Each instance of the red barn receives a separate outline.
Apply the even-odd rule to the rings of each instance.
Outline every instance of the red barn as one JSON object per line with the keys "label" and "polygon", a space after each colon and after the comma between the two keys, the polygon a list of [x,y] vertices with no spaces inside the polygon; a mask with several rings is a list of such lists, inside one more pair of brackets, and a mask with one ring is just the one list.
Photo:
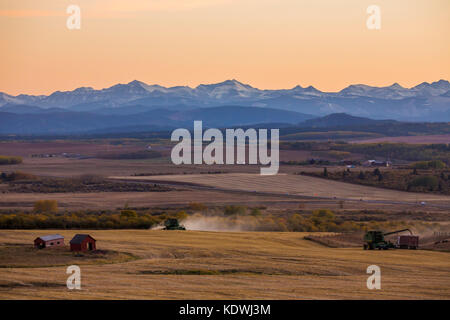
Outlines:
{"label": "red barn", "polygon": [[94,238],[87,234],[76,234],[70,242],[70,247],[71,251],[79,251],[96,250],[96,241]]}
{"label": "red barn", "polygon": [[39,237],[34,240],[34,246],[37,248],[41,249],[49,247],[64,246],[64,238],[62,235],[56,234],[52,234],[54,235],[48,235]]}

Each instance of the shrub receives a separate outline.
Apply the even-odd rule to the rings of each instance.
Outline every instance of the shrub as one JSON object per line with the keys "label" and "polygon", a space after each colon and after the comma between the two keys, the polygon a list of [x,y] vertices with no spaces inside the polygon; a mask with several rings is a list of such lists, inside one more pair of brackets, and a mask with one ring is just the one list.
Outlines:
{"label": "shrub", "polygon": [[334,213],[330,210],[325,209],[322,209],[318,210],[314,210],[312,214],[312,218],[317,220],[324,221],[331,221],[335,219],[335,217]]}
{"label": "shrub", "polygon": [[134,217],[123,219],[119,213],[102,213],[87,211],[82,212],[76,212],[61,214],[47,213],[22,213],[0,214],[0,229],[147,229],[162,222],[166,217],[160,217],[156,218],[146,214],[139,215]]}
{"label": "shrub", "polygon": [[121,218],[133,218],[137,217],[137,215],[136,211],[132,210],[121,210],[120,215]]}
{"label": "shrub", "polygon": [[56,200],[38,200],[40,201],[36,201],[34,205],[34,212],[39,213],[57,213],[58,209],[58,205]]}
{"label": "shrub", "polygon": [[442,169],[446,168],[446,164],[442,161],[438,160],[434,160],[430,161],[422,161],[412,164],[412,167],[416,169]]}
{"label": "shrub", "polygon": [[179,211],[176,215],[177,219],[180,221],[185,220],[188,216],[188,214],[184,211]]}
{"label": "shrub", "polygon": [[0,156],[0,165],[8,165],[19,164],[23,162],[23,161],[22,157],[18,156]]}
{"label": "shrub", "polygon": [[192,202],[190,203],[189,204],[189,209],[193,211],[203,211],[207,210],[207,206],[202,203]]}
{"label": "shrub", "polygon": [[246,207],[244,206],[230,205],[225,207],[224,213],[226,216],[235,215],[244,215],[246,212]]}
{"label": "shrub", "polygon": [[8,181],[27,180],[35,180],[38,178],[32,174],[27,173],[20,171],[16,171],[9,174],[3,172],[0,177],[2,181]]}
{"label": "shrub", "polygon": [[256,208],[252,208],[254,209],[251,209],[251,211],[250,215],[255,216],[261,216],[261,214],[262,214],[260,209]]}
{"label": "shrub", "polygon": [[410,186],[413,187],[421,187],[426,188],[431,190],[435,190],[437,187],[439,182],[438,181],[437,177],[433,176],[420,176],[422,177],[418,177],[411,181]]}

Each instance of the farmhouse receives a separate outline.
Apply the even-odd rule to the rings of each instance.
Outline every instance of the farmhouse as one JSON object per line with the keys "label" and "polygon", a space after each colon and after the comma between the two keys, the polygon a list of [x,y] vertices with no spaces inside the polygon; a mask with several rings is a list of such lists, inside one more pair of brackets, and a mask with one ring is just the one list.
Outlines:
{"label": "farmhouse", "polygon": [[393,164],[389,161],[381,161],[373,160],[369,160],[365,162],[364,161],[363,166],[381,167],[389,167]]}
{"label": "farmhouse", "polygon": [[56,234],[52,234],[54,235],[48,235],[39,237],[34,240],[34,245],[35,247],[40,249],[48,247],[64,246],[64,238],[62,235]]}
{"label": "farmhouse", "polygon": [[73,251],[87,251],[96,250],[96,241],[94,238],[87,234],[76,234],[72,239],[70,242],[70,250]]}

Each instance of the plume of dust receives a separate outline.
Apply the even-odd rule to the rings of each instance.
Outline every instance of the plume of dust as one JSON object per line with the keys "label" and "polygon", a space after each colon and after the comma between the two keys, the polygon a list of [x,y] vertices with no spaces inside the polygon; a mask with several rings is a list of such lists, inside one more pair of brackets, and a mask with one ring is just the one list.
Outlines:
{"label": "plume of dust", "polygon": [[420,236],[420,242],[423,244],[431,243],[442,240],[450,238],[450,222],[438,222],[440,223],[424,224],[419,224],[414,226],[410,228],[414,235]]}
{"label": "plume of dust", "polygon": [[253,231],[257,230],[259,225],[259,221],[255,217],[249,216],[235,216],[231,217],[213,216],[205,216],[198,214],[193,214],[181,222],[186,228],[188,230],[206,231],[229,232],[234,232]]}
{"label": "plume of dust", "polygon": [[444,221],[446,222],[439,222],[423,224],[419,224],[412,227],[412,231],[421,236],[430,236],[435,235],[440,233],[444,233],[449,234],[450,232],[450,222]]}

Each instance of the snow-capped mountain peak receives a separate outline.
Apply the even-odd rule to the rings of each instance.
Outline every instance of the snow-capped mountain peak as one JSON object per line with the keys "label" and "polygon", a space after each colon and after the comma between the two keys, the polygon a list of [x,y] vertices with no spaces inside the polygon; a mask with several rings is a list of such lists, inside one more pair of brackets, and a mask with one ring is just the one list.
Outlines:
{"label": "snow-capped mountain peak", "polygon": [[226,80],[226,81],[214,84],[201,84],[195,88],[200,94],[202,93],[206,94],[210,97],[213,97],[217,99],[229,98],[233,96],[238,97],[250,97],[260,92],[261,91],[249,85],[240,82],[234,79],[230,80]]}
{"label": "snow-capped mountain peak", "polygon": [[404,88],[398,82],[388,86],[378,87],[361,84],[350,85],[339,92],[323,92],[311,86],[303,87],[298,85],[291,89],[272,90],[268,89],[261,90],[233,79],[221,82],[210,84],[201,84],[194,88],[187,86],[166,87],[156,84],[149,85],[143,82],[136,80],[123,84],[118,84],[99,90],[88,87],[81,87],[71,91],[57,91],[49,95],[42,95],[36,96],[23,94],[15,96],[0,92],[0,108],[5,105],[9,105],[8,110],[13,110],[12,105],[23,105],[45,108],[60,108],[81,111],[93,111],[101,109],[106,110],[117,107],[122,107],[139,110],[144,109],[165,108],[175,110],[197,107],[236,106],[256,106],[296,111],[304,113],[321,115],[336,112],[344,112],[361,116],[380,118],[389,117],[395,119],[425,119],[425,117],[442,120],[450,117],[450,85],[448,81],[442,80],[430,83],[424,82],[412,88]]}

